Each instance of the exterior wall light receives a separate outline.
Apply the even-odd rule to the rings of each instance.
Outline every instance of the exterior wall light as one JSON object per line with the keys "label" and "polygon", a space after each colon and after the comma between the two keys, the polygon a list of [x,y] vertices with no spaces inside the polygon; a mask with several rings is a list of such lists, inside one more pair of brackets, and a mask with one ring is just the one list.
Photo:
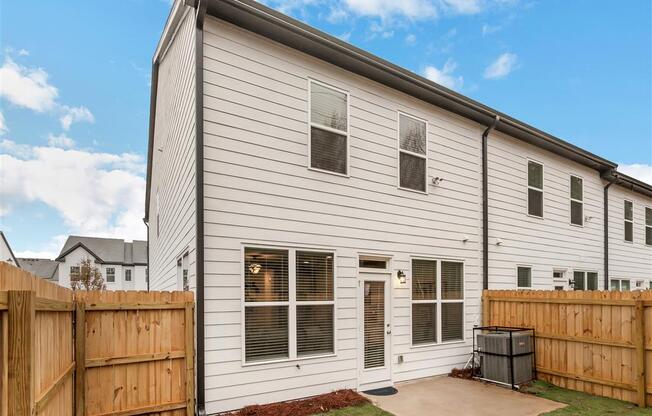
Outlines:
{"label": "exterior wall light", "polygon": [[258,274],[261,269],[261,265],[257,263],[251,263],[249,266],[249,271],[253,274],[255,275]]}
{"label": "exterior wall light", "polygon": [[407,283],[406,282],[406,276],[403,270],[398,270],[397,275],[398,278],[400,283],[403,284]]}

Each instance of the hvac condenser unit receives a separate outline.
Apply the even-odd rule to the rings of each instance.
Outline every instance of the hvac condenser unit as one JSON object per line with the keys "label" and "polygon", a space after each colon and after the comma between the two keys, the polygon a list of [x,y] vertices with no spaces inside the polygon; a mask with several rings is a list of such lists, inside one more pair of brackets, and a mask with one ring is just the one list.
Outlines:
{"label": "hvac condenser unit", "polygon": [[483,331],[477,334],[477,343],[474,348],[475,352],[480,360],[479,364],[480,377],[487,380],[510,385],[514,387],[532,380],[534,376],[534,331],[521,328],[512,328],[486,327],[484,328],[475,328]]}

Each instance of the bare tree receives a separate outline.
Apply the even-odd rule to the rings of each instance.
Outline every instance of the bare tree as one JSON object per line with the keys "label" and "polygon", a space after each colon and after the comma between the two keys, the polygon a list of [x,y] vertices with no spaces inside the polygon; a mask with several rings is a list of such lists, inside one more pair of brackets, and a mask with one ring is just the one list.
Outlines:
{"label": "bare tree", "polygon": [[71,286],[73,290],[105,290],[106,288],[101,272],[91,261],[90,259],[85,259],[80,262],[76,273],[71,273],[70,279],[71,281]]}

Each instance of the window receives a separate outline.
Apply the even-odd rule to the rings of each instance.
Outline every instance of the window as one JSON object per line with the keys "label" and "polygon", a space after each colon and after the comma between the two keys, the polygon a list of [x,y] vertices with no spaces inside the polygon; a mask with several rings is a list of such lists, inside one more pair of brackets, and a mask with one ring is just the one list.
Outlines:
{"label": "window", "polygon": [[464,340],[464,302],[463,263],[447,261],[412,259],[412,345],[433,344],[439,342]]}
{"label": "window", "polygon": [[115,282],[115,268],[111,267],[107,267],[106,270],[106,280],[108,283],[112,283]]}
{"label": "window", "polygon": [[131,269],[127,269],[126,271],[125,269],[125,281],[129,281],[128,282],[132,281],[132,271]]}
{"label": "window", "polygon": [[527,196],[528,214],[532,216],[543,217],[543,205],[544,195],[543,191],[544,175],[544,169],[542,164],[532,161],[528,161],[528,192]]}
{"label": "window", "polygon": [[[334,353],[334,257],[332,253],[277,249],[246,248],[244,262],[245,318],[245,362],[265,361],[330,354]],[[294,259],[294,267],[289,266]],[[295,287],[294,293],[289,289]]]}
{"label": "window", "polygon": [[189,266],[188,265],[188,254],[189,253],[185,252],[182,257],[177,260],[177,290],[188,291],[190,290],[188,270]]}
{"label": "window", "polygon": [[399,187],[418,191],[422,192],[426,192],[427,175],[427,122],[399,113]]}
{"label": "window", "polygon": [[157,187],[156,196],[156,231],[157,239],[160,235],[160,217],[159,213],[160,209],[160,205],[159,192]]}
{"label": "window", "polygon": [[523,266],[517,266],[517,288],[532,288],[532,271],[531,267]]}
{"label": "window", "polygon": [[624,237],[625,241],[629,242],[633,242],[633,202],[625,200],[624,203]]}
{"label": "window", "polygon": [[646,245],[652,245],[652,208],[646,207],[645,210],[645,241]]}
{"label": "window", "polygon": [[571,224],[576,225],[582,226],[584,221],[583,204],[583,179],[576,176],[571,175],[570,180],[570,210]]}
{"label": "window", "polygon": [[610,290],[613,291],[630,291],[631,287],[630,280],[628,279],[610,279]]}
{"label": "window", "polygon": [[347,175],[348,169],[348,94],[344,92],[314,81],[310,81],[310,123],[309,164],[311,168]]}
{"label": "window", "polygon": [[70,269],[70,281],[78,280],[80,277],[80,266],[71,266]]}
{"label": "window", "polygon": [[574,290],[598,290],[598,274],[594,272],[575,271],[573,272],[574,284]]}
{"label": "window", "polygon": [[359,268],[386,270],[387,268],[387,259],[383,259],[364,257],[359,258]]}

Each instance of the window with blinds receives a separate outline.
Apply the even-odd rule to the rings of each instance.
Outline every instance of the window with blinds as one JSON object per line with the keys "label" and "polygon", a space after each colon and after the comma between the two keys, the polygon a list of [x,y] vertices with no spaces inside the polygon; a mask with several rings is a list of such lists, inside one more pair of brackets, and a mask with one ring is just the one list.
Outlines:
{"label": "window with blinds", "polygon": [[[247,247],[244,252],[245,332],[245,362],[271,361],[334,353],[334,253],[313,252],[290,249],[264,249]],[[295,266],[290,268],[290,262]]]}
{"label": "window with blinds", "polygon": [[527,198],[528,214],[537,217],[543,217],[543,206],[544,194],[543,189],[544,177],[543,179],[544,169],[542,164],[532,161],[528,161],[528,189]]}
{"label": "window with blinds", "polygon": [[570,180],[570,210],[571,224],[576,225],[582,226],[584,221],[583,202],[583,179],[576,176],[571,175]]}
{"label": "window with blinds", "polygon": [[633,202],[625,200],[624,203],[624,237],[625,241],[629,242],[633,242]]}
{"label": "window with blinds", "polygon": [[296,251],[296,290],[297,312],[297,356],[321,355],[334,352],[334,297],[333,288],[334,284],[333,253],[306,252]]}
{"label": "window with blinds", "polygon": [[377,281],[366,281],[364,291],[364,369],[383,367],[385,364],[385,308],[384,304],[385,300],[385,283]]}
{"label": "window with blinds", "polygon": [[517,268],[517,288],[531,288],[532,284],[532,278],[531,271],[532,273],[531,267],[519,266]]}
{"label": "window with blinds", "polygon": [[424,121],[399,113],[399,186],[402,188],[426,192],[427,164],[427,125]]}
{"label": "window with blinds", "polygon": [[411,290],[412,302],[412,345],[419,345],[433,344],[439,342],[450,342],[464,339],[464,282],[463,263],[459,262],[417,259],[412,259],[412,286]]}
{"label": "window with blinds", "polygon": [[645,244],[648,245],[652,245],[652,208],[646,207],[645,210]]}
{"label": "window with blinds", "polygon": [[344,92],[314,81],[310,81],[310,167],[317,169],[346,175],[348,171],[348,94]]}

